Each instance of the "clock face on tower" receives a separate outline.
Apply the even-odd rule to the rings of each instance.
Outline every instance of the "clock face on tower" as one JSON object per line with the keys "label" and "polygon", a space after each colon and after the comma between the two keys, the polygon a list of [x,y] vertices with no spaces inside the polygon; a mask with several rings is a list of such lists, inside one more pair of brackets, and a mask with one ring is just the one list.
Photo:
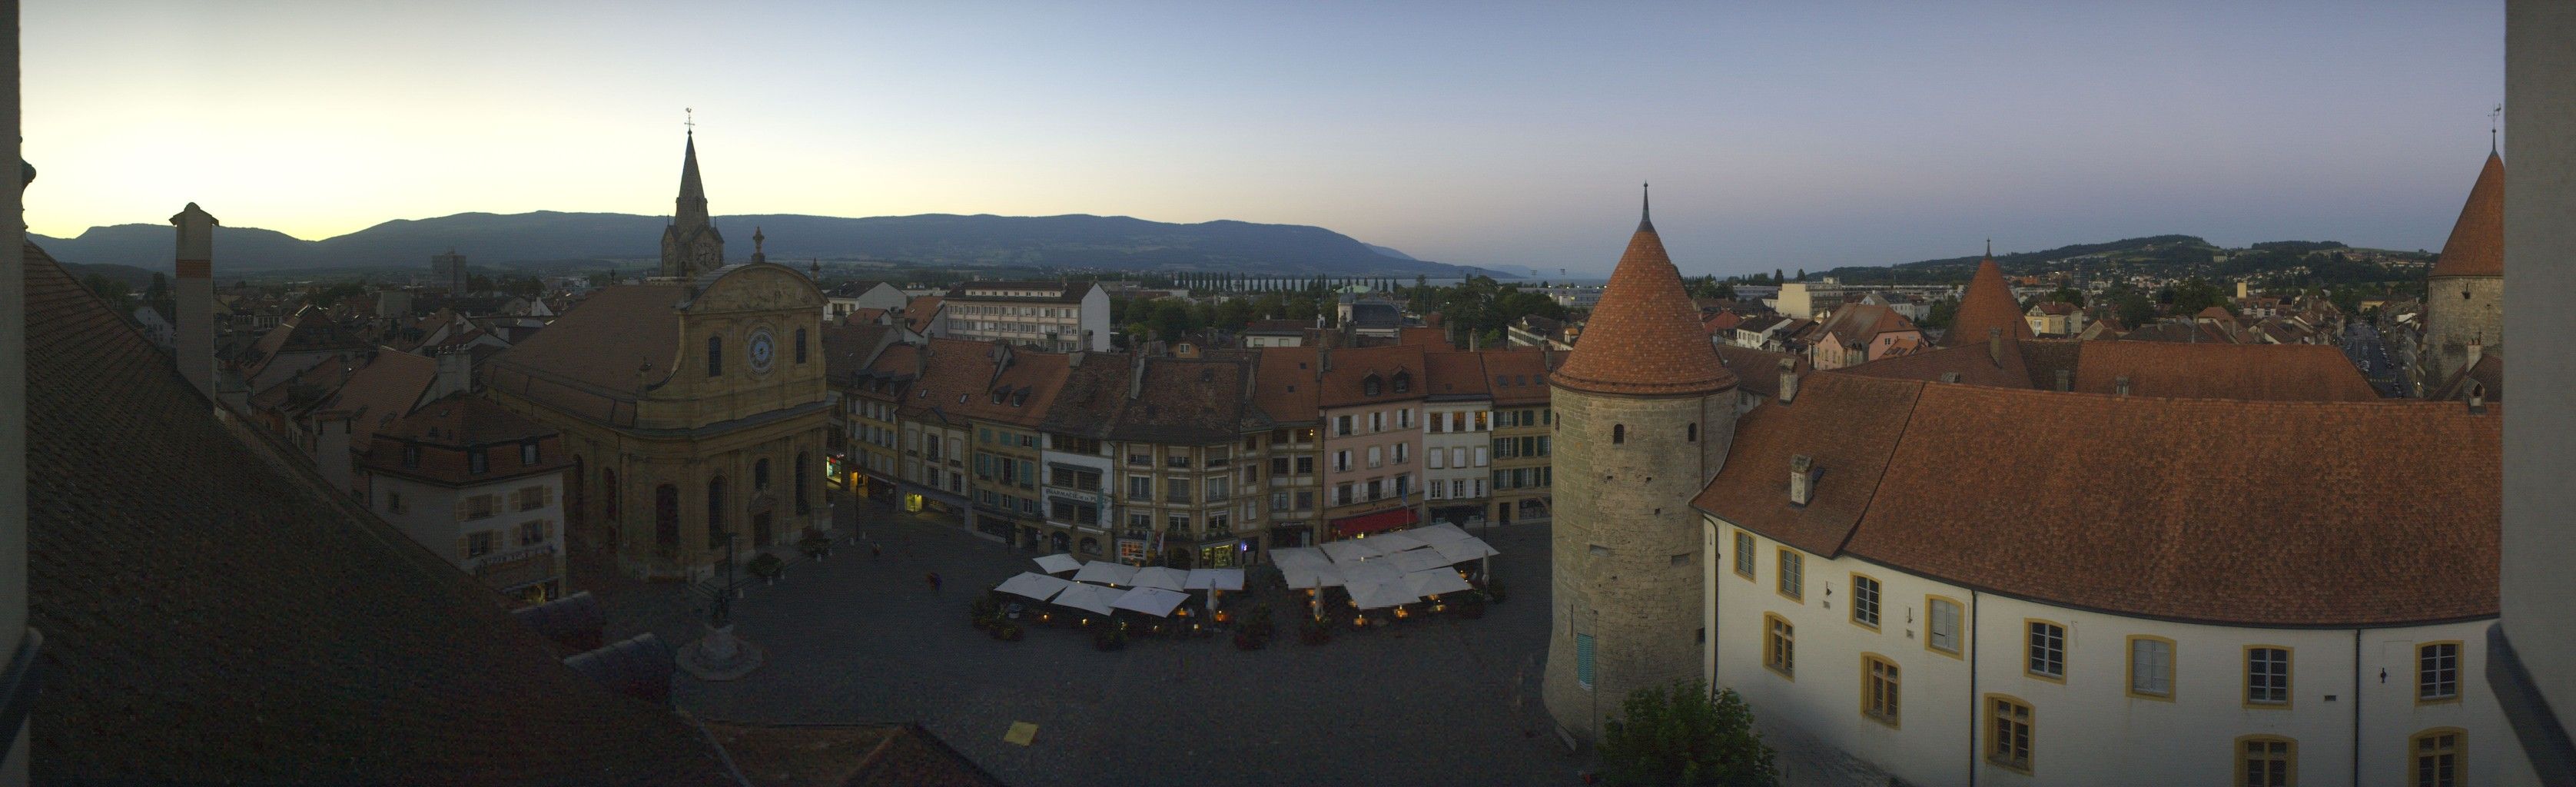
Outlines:
{"label": "clock face on tower", "polygon": [[748,352],[751,368],[757,372],[766,372],[771,368],[774,357],[774,340],[768,328],[754,330],[748,342]]}

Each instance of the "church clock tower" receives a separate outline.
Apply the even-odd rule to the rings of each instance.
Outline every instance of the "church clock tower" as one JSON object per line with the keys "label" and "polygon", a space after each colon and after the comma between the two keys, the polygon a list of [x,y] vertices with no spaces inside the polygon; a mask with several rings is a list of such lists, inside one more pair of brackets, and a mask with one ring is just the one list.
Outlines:
{"label": "church clock tower", "polygon": [[724,266],[723,239],[711,221],[698,167],[692,130],[685,148],[683,172],[673,220],[666,228],[661,247],[660,276],[686,278]]}

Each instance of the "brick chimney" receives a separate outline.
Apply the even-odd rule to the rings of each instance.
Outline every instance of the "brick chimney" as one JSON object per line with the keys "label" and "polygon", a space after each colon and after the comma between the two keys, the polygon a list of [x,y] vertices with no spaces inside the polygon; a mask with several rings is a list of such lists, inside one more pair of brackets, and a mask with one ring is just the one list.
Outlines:
{"label": "brick chimney", "polygon": [[2465,359],[2462,369],[2466,369],[2475,365],[2482,359],[2483,353],[2482,339],[2474,339],[2467,345]]}
{"label": "brick chimney", "polygon": [[2115,383],[2117,396],[2128,396],[2131,392],[2131,378],[2125,375],[2121,375],[2116,378]]}
{"label": "brick chimney", "polygon": [[1791,504],[1803,506],[1809,503],[1812,495],[1813,473],[1813,460],[1807,455],[1799,454],[1791,458],[1789,495]]}
{"label": "brick chimney", "polygon": [[220,222],[193,202],[169,220],[176,227],[176,277],[174,293],[175,321],[175,356],[178,370],[187,381],[210,400],[214,398],[214,347],[215,341],[213,283],[211,276],[211,251],[213,230]]}
{"label": "brick chimney", "polygon": [[1998,328],[1988,328],[1988,342],[1991,361],[1999,367],[2002,362],[2002,330]]}
{"label": "brick chimney", "polygon": [[469,392],[472,388],[472,363],[470,354],[460,349],[435,356],[436,370],[431,389],[425,398],[429,400],[441,399],[454,394]]}
{"label": "brick chimney", "polygon": [[1792,403],[1798,392],[1799,379],[1795,369],[1795,359],[1783,359],[1779,360],[1779,367],[1780,381],[1778,393],[1778,401],[1784,405]]}
{"label": "brick chimney", "polygon": [[2484,414],[2486,410],[2484,384],[2471,382],[2467,402],[2468,409],[2471,414]]}

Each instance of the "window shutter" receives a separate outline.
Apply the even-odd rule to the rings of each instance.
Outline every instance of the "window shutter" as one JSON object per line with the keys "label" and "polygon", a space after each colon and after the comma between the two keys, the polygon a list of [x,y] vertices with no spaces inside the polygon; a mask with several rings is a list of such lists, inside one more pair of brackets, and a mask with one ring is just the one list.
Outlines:
{"label": "window shutter", "polygon": [[1576,634],[1575,639],[1576,644],[1577,680],[1580,687],[1588,690],[1594,688],[1595,670],[1595,640],[1592,634]]}

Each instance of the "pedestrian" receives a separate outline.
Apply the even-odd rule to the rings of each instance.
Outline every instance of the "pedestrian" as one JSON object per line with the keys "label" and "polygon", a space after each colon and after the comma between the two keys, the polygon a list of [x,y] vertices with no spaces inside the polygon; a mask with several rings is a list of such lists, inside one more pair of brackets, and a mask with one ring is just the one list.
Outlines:
{"label": "pedestrian", "polygon": [[940,592],[942,581],[940,575],[934,571],[927,574],[927,582],[934,593]]}
{"label": "pedestrian", "polygon": [[871,541],[870,545],[872,558],[882,558],[882,547],[880,543]]}

